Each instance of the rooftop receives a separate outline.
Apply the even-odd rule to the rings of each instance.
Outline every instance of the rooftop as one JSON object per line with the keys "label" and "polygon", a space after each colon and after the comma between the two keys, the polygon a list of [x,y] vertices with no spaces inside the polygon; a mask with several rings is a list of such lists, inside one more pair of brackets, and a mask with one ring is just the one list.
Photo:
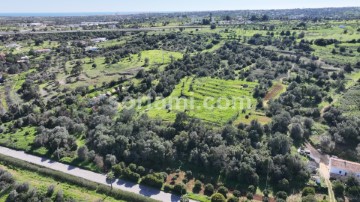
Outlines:
{"label": "rooftop", "polygon": [[360,163],[359,163],[348,161],[341,159],[335,158],[331,158],[330,161],[330,167],[333,168],[333,167],[336,168],[343,170],[345,170],[354,173],[360,173]]}

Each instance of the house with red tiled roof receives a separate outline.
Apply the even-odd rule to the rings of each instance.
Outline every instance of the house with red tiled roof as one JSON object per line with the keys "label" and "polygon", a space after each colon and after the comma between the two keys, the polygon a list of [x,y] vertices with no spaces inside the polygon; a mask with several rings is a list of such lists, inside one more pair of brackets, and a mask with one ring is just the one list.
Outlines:
{"label": "house with red tiled roof", "polygon": [[356,177],[360,179],[360,163],[359,163],[348,161],[341,159],[332,157],[331,159],[330,157],[329,165],[330,177],[333,178],[340,178],[345,177],[350,175],[354,175]]}

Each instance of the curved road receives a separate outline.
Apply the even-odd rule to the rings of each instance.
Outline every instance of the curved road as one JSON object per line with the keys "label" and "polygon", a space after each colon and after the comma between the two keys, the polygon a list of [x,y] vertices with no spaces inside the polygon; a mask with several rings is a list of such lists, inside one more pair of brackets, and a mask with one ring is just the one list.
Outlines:
{"label": "curved road", "polygon": [[[18,151],[3,147],[0,146],[0,153],[4,155],[8,156],[25,161],[31,163],[45,167],[58,171],[71,175],[83,178],[87,180],[106,185],[111,186],[106,181],[106,175],[101,174],[93,172],[76,167],[68,165],[54,161],[44,158],[28,154],[22,151]],[[176,202],[180,200],[180,196],[175,195],[145,186],[122,180],[118,179],[113,183],[113,187],[122,190],[142,195],[156,200],[169,202],[172,201]]]}

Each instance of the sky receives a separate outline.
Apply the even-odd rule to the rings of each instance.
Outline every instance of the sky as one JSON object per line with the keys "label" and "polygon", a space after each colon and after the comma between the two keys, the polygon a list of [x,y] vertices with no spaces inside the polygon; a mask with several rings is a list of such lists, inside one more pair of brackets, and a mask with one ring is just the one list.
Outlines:
{"label": "sky", "polygon": [[181,11],[199,11],[222,10],[236,10],[259,9],[275,9],[298,8],[310,8],[333,7],[350,7],[348,6],[360,7],[360,0],[0,0],[0,13],[60,13],[83,12],[148,12]]}

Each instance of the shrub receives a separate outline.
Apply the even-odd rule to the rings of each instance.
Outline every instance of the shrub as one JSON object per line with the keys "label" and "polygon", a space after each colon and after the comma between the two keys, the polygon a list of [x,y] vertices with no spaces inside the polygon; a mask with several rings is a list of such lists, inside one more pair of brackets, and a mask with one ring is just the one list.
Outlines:
{"label": "shrub", "polygon": [[87,160],[89,151],[88,152],[88,148],[84,145],[85,146],[82,146],[78,149],[77,154],[78,154],[78,158],[83,161]]}
{"label": "shrub", "polygon": [[[270,200],[268,196],[264,196],[262,200],[262,202],[270,202]],[[281,198],[281,200],[282,200],[282,199]]]}
{"label": "shrub", "polygon": [[128,167],[131,171],[136,172],[137,168],[136,164],[132,163],[131,164],[130,163]]}
{"label": "shrub", "polygon": [[317,202],[317,200],[316,200],[314,195],[306,195],[308,196],[303,196],[302,198],[302,202]]}
{"label": "shrub", "polygon": [[112,189],[108,186],[104,185],[99,185],[98,190],[97,188],[97,193],[104,194],[112,197],[118,200],[127,201],[137,202],[141,202],[148,201],[155,202],[155,200],[139,195],[117,189]]}
{"label": "shrub", "polygon": [[93,160],[97,167],[98,168],[101,170],[103,169],[104,165],[103,157],[98,155],[95,155],[94,160]]}
{"label": "shrub", "polygon": [[247,193],[247,197],[246,195],[247,199],[252,200],[253,198],[253,193]]}
{"label": "shrub", "polygon": [[214,192],[214,186],[211,184],[206,184],[204,189],[204,193],[209,196],[211,196]]}
{"label": "shrub", "polygon": [[276,194],[276,198],[279,199],[281,199],[286,200],[288,196],[286,192],[282,191],[278,191]]}
{"label": "shrub", "polygon": [[161,189],[163,185],[163,181],[164,180],[160,179],[152,174],[150,174],[146,175],[141,181],[141,184],[147,185],[153,187],[160,189]]}
{"label": "shrub", "polygon": [[238,202],[239,200],[239,198],[234,196],[230,197],[227,201],[228,202]]}
{"label": "shrub", "polygon": [[315,195],[315,189],[312,187],[305,187],[302,192],[302,196]]}
{"label": "shrub", "polygon": [[211,198],[211,202],[226,202],[226,200],[224,196],[223,195],[219,193],[216,193],[212,195]]}
{"label": "shrub", "polygon": [[164,191],[167,192],[172,192],[174,187],[170,185],[166,184],[164,186]]}
{"label": "shrub", "polygon": [[46,196],[51,197],[53,194],[55,190],[55,186],[54,185],[50,185],[47,190]]}
{"label": "shrub", "polygon": [[177,184],[176,184],[173,189],[174,193],[181,195],[183,195],[187,193],[185,184],[181,183]]}
{"label": "shrub", "polygon": [[15,181],[13,177],[10,173],[5,170],[0,169],[0,191],[3,191],[4,190],[13,184]]}
{"label": "shrub", "polygon": [[118,165],[114,165],[112,168],[113,174],[114,172],[115,177],[119,178],[122,174],[123,169],[120,164],[116,164]]}
{"label": "shrub", "polygon": [[30,188],[28,183],[25,183],[17,185],[16,190],[18,193],[24,193],[28,192],[29,188]]}
{"label": "shrub", "polygon": [[197,180],[196,179],[193,190],[194,193],[198,193],[201,189],[202,185],[201,181]]}
{"label": "shrub", "polygon": [[192,171],[186,171],[186,175],[187,179],[192,179],[193,177]]}
{"label": "shrub", "polygon": [[143,166],[139,166],[137,169],[137,173],[138,173],[142,176],[146,174],[146,171],[144,167]]}
{"label": "shrub", "polygon": [[163,181],[164,182],[165,182],[168,176],[166,172],[161,172],[156,174],[158,178],[162,179]]}
{"label": "shrub", "polygon": [[221,185],[218,189],[218,193],[220,193],[226,198],[227,197],[228,189],[226,187],[222,186]]}
{"label": "shrub", "polygon": [[253,195],[256,191],[256,189],[254,185],[250,185],[248,188],[248,192],[253,193]]}
{"label": "shrub", "polygon": [[343,196],[345,188],[345,187],[341,182],[337,181],[336,180],[333,184],[333,189],[336,196]]}
{"label": "shrub", "polygon": [[61,202],[64,201],[63,191],[61,190],[59,190],[56,195],[55,201],[57,202]]}
{"label": "shrub", "polygon": [[189,198],[187,196],[183,196],[180,198],[180,202],[189,202]]}
{"label": "shrub", "polygon": [[137,183],[139,181],[140,177],[140,175],[131,171],[128,167],[127,169],[125,169],[122,176],[124,177],[124,178]]}
{"label": "shrub", "polygon": [[235,190],[234,189],[233,194],[235,197],[240,197],[241,196],[241,192],[239,190]]}

